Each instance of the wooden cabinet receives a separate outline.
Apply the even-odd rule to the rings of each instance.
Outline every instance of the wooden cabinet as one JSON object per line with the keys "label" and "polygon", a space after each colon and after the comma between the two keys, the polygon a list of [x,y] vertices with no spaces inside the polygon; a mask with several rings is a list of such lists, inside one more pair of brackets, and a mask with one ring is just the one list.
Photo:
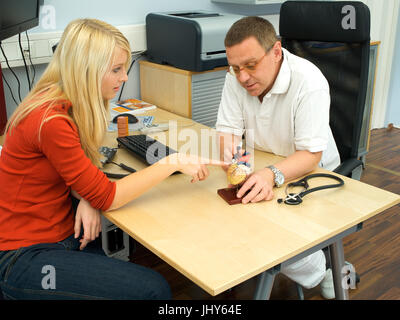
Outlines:
{"label": "wooden cabinet", "polygon": [[147,61],[140,61],[140,86],[141,98],[145,101],[154,104],[158,107],[182,116],[187,117],[210,127],[215,127],[216,120],[223,87],[227,70],[227,67],[219,67],[212,70],[201,72],[194,72],[175,68],[170,66],[157,64]]}

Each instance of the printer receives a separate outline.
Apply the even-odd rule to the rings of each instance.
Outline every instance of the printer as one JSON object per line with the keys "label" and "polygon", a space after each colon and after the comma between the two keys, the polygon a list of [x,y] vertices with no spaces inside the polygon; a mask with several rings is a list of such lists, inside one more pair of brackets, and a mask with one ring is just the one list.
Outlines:
{"label": "printer", "polygon": [[210,70],[219,66],[226,66],[227,62],[224,41],[227,32],[233,23],[243,17],[242,15],[225,14],[203,11],[193,11],[191,12],[181,12],[149,13],[146,17],[147,58],[151,61],[160,64],[166,64],[171,65],[177,68],[192,71],[201,71]]}

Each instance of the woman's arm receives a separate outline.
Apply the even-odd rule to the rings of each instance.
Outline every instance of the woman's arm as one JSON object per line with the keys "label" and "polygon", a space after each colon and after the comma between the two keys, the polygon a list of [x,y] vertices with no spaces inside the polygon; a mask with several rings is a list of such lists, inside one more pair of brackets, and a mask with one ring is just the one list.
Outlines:
{"label": "woman's arm", "polygon": [[101,217],[100,210],[93,208],[85,199],[81,198],[76,212],[75,218],[74,233],[75,231],[74,237],[78,238],[81,232],[81,224],[83,227],[83,237],[79,240],[81,244],[80,246],[80,250],[83,250],[89,242],[95,240],[99,235],[101,231]]}
{"label": "woman's arm", "polygon": [[73,195],[76,199],[81,200],[82,198],[75,190],[71,190],[72,197]]}
{"label": "woman's arm", "polygon": [[101,231],[101,214],[100,210],[93,208],[90,203],[80,196],[75,190],[71,190],[71,195],[77,199],[80,200],[76,210],[75,218],[74,231],[74,237],[77,238],[81,235],[81,226],[83,226],[83,234],[82,239],[79,240],[81,244],[80,246],[80,250],[83,250],[89,242],[95,240],[99,235]]}
{"label": "woman's arm", "polygon": [[206,164],[211,165],[217,165],[221,166],[227,164],[221,161],[205,159],[200,157],[182,155],[184,154],[175,153],[144,169],[129,175],[121,179],[116,182],[116,192],[112,203],[108,210],[116,209],[135,199],[166,178],[176,171],[192,176],[191,182],[201,181],[207,178],[209,174]]}

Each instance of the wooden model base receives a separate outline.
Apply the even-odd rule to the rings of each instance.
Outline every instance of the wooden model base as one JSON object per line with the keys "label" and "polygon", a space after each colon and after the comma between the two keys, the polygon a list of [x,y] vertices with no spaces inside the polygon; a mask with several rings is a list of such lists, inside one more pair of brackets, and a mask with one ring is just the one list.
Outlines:
{"label": "wooden model base", "polygon": [[226,188],[222,189],[218,189],[217,192],[227,203],[231,205],[238,204],[242,202],[243,197],[245,197],[250,190],[244,194],[241,198],[237,198],[237,194],[238,190],[237,188]]}

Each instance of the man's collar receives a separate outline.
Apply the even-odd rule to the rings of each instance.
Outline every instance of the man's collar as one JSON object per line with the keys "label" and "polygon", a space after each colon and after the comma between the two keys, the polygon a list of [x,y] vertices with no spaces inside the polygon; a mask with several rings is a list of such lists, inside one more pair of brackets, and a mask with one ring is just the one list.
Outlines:
{"label": "man's collar", "polygon": [[282,58],[283,60],[278,74],[273,86],[269,92],[271,94],[282,94],[286,93],[289,87],[291,76],[291,74],[288,62],[288,57],[289,53],[286,49],[282,48]]}

